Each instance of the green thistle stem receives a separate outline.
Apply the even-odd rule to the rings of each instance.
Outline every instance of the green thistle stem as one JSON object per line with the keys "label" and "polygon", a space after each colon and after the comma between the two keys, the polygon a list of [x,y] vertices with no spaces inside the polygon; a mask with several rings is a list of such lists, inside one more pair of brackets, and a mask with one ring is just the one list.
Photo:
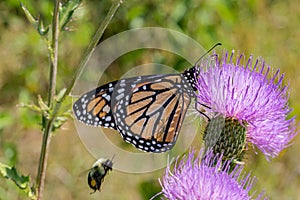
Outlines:
{"label": "green thistle stem", "polygon": [[57,0],[55,6],[53,17],[52,48],[48,48],[50,56],[50,83],[48,97],[48,105],[52,111],[51,116],[48,120],[44,115],[42,120],[43,124],[45,124],[43,132],[43,138],[40,157],[39,162],[38,172],[36,181],[37,195],[37,200],[42,199],[45,177],[47,163],[47,159],[49,150],[52,133],[53,123],[55,120],[60,109],[62,103],[66,97],[70,93],[74,86],[78,77],[82,72],[86,64],[103,34],[108,25],[122,2],[121,0],[115,1],[112,5],[110,10],[106,17],[97,30],[95,35],[90,43],[85,55],[83,57],[77,69],[78,69],[69,86],[61,99],[53,105],[55,95],[56,87],[57,62],[58,60],[58,47],[59,25],[59,14],[58,10],[59,6],[59,0]]}
{"label": "green thistle stem", "polygon": [[[52,34],[52,40],[51,49],[49,50],[50,70],[49,80],[50,82],[49,86],[48,99],[48,107],[52,109],[54,99],[56,92],[57,67],[58,65],[58,48],[59,26],[59,8],[60,0],[56,0],[55,3],[53,18],[52,23],[53,21]],[[52,133],[52,128],[53,124],[52,123],[56,118],[47,119],[46,116],[42,116],[43,120],[46,124],[46,125],[43,131],[43,137],[41,150],[39,162],[38,172],[36,181],[37,193],[37,200],[42,199],[44,184],[46,173],[47,160],[48,156]]]}

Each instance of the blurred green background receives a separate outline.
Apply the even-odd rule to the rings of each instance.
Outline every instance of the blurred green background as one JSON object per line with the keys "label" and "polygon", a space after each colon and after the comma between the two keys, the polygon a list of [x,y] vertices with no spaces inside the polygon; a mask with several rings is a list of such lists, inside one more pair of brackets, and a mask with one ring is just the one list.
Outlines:
{"label": "blurred green background", "polygon": [[[143,27],[162,27],[177,30],[189,36],[202,44],[207,49],[217,42],[222,42],[224,48],[244,52],[248,55],[261,56],[273,67],[279,67],[285,74],[285,84],[290,84],[290,105],[293,109],[292,115],[299,115],[300,81],[300,70],[298,65],[300,40],[300,2],[296,0],[283,1],[277,0],[262,1],[256,0],[229,1],[213,0],[200,1],[192,0],[168,0],[164,1],[154,0],[146,0],[142,1],[132,0],[124,2],[106,31],[102,40],[115,34],[129,29]],[[18,108],[16,104],[37,102],[37,95],[41,94],[45,99],[48,86],[48,61],[46,48],[34,28],[30,25],[21,9],[17,0],[0,1],[0,162],[15,165],[19,170],[35,179],[41,143],[40,116],[25,109]],[[162,176],[163,170],[145,174],[132,174],[114,171],[107,176],[102,188],[102,192],[97,192],[91,195],[86,180],[86,174],[82,173],[89,168],[95,160],[81,143],[74,127],[73,121],[70,121],[52,138],[45,189],[44,199],[148,199],[160,189],[157,179]],[[247,170],[259,178],[255,188],[259,191],[264,189],[271,199],[300,199],[300,137],[296,137],[293,141],[293,145],[285,150],[276,158],[269,162],[260,153],[254,154],[252,148],[247,157]],[[58,88],[66,86],[71,79],[77,65],[97,26],[104,18],[112,1],[84,1],[75,14],[75,18],[70,27],[71,31],[61,34],[60,41],[58,80]],[[146,63],[155,56],[155,52],[149,51],[145,53],[137,52],[123,57],[113,64],[114,71],[107,71],[107,82],[116,79],[136,64]],[[21,1],[36,15],[40,13],[45,22],[50,22],[53,5],[52,1],[42,1],[25,0]],[[0,199],[24,199],[24,194],[18,193],[14,184],[1,178],[0,183]],[[179,70],[190,67],[184,62],[167,54],[160,61]]]}

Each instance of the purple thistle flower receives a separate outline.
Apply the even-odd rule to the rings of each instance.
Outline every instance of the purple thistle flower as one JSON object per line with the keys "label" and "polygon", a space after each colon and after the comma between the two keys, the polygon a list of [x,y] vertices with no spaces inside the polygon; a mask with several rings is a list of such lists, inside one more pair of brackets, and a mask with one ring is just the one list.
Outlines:
{"label": "purple thistle flower", "polygon": [[[167,167],[163,179],[159,181],[162,187],[162,193],[165,198],[172,200],[212,200],[216,199],[221,200],[240,200],[253,199],[254,194],[249,194],[255,183],[255,178],[251,178],[250,174],[243,173],[243,166],[238,165],[230,172],[230,161],[222,162],[222,156],[217,156],[211,153],[206,154],[205,158],[201,161],[201,153],[195,158],[194,150],[190,152],[186,159],[185,157],[178,163],[178,158],[172,171],[169,163]],[[265,195],[262,193],[255,199],[260,199]]]}
{"label": "purple thistle flower", "polygon": [[288,105],[287,86],[283,86],[283,81],[284,75],[279,73],[279,68],[270,79],[269,77],[270,67],[265,65],[264,61],[256,60],[254,67],[252,55],[247,61],[245,67],[241,61],[244,56],[242,53],[236,60],[236,64],[233,61],[234,52],[229,56],[227,52],[222,59],[215,54],[216,62],[212,63],[202,62],[200,65],[200,75],[198,78],[197,88],[198,92],[197,96],[199,104],[208,106],[212,109],[206,109],[205,113],[209,116],[214,116],[221,115],[225,118],[230,118],[238,120],[241,125],[246,124],[246,141],[253,144],[264,153],[267,159],[277,156],[282,149],[286,148],[298,132],[295,131],[295,117],[286,119],[291,110]]}

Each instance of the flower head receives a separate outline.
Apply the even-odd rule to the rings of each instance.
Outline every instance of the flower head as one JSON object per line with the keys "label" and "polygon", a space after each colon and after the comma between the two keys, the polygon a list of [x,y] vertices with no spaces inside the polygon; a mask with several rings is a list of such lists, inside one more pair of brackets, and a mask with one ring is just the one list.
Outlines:
{"label": "flower head", "polygon": [[[222,162],[222,156],[216,156],[209,152],[201,162],[200,154],[195,158],[194,150],[190,152],[186,159],[183,158],[178,164],[178,158],[173,169],[171,171],[169,163],[166,169],[164,177],[160,182],[162,189],[162,193],[164,197],[170,200],[187,199],[207,200],[208,199],[212,200],[216,199],[227,200],[234,200],[236,199],[241,200],[252,199],[253,195],[249,194],[254,184],[255,178],[251,178],[249,174],[243,173],[243,167],[238,165],[230,172],[230,161]],[[258,199],[262,198],[263,194],[262,192],[257,198]]]}
{"label": "flower head", "polygon": [[267,158],[277,156],[281,150],[287,147],[289,143],[297,133],[295,130],[295,117],[288,119],[287,115],[291,112],[288,103],[287,86],[283,86],[283,81],[284,75],[277,71],[269,78],[271,68],[265,65],[264,61],[257,60],[253,66],[253,59],[251,56],[244,65],[242,61],[244,54],[237,57],[235,64],[233,61],[234,51],[229,57],[227,52],[221,59],[215,54],[216,62],[212,63],[208,63],[202,62],[200,68],[200,75],[198,78],[197,88],[198,92],[197,96],[199,104],[208,106],[211,109],[206,109],[208,116],[222,116],[226,119],[230,118],[238,121],[246,130],[246,141],[253,144],[264,153]]}

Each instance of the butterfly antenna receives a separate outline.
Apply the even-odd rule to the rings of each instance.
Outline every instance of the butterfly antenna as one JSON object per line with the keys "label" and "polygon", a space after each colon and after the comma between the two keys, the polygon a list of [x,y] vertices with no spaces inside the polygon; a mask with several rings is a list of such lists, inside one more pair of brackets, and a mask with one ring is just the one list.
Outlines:
{"label": "butterfly antenna", "polygon": [[216,44],[212,47],[204,54],[199,58],[195,64],[195,66],[197,66],[201,59],[204,57],[214,49],[215,47],[223,45],[220,43],[218,43]]}

